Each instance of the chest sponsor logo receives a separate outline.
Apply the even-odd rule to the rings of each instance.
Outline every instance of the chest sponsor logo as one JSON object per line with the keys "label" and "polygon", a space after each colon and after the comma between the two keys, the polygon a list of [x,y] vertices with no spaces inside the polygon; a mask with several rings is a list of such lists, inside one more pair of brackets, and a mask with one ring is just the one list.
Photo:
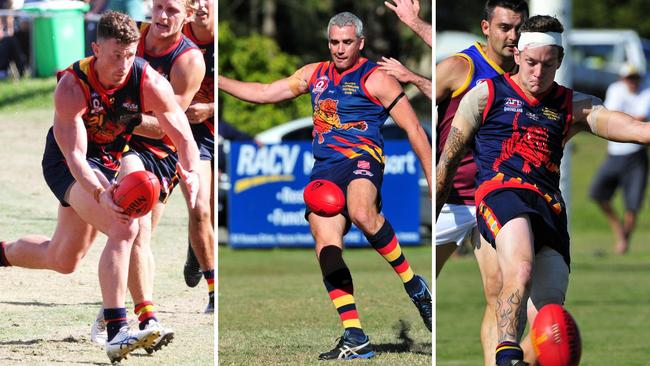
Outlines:
{"label": "chest sponsor logo", "polygon": [[535,121],[539,121],[539,116],[533,113],[529,112],[526,113],[526,117],[527,117]]}
{"label": "chest sponsor logo", "polygon": [[93,92],[90,99],[91,101],[91,108],[90,113],[93,114],[98,114],[104,111],[104,108],[101,101],[101,97],[97,93]]}
{"label": "chest sponsor logo", "polygon": [[560,115],[559,111],[556,110],[551,108],[545,107],[543,107],[542,110],[542,114],[547,118],[551,120],[556,121],[560,120]]}
{"label": "chest sponsor logo", "polygon": [[329,79],[325,76],[320,76],[316,81],[314,85],[313,92],[317,94],[320,94],[324,92],[327,88],[329,83]]}
{"label": "chest sponsor logo", "polygon": [[508,97],[504,99],[504,112],[511,112],[522,113],[523,111],[523,103],[522,101],[515,98],[512,98]]}
{"label": "chest sponsor logo", "polygon": [[343,93],[347,95],[351,95],[357,93],[359,89],[359,85],[357,83],[353,82],[345,82],[342,86]]}
{"label": "chest sponsor logo", "polygon": [[357,167],[360,169],[370,169],[370,163],[368,161],[360,160],[357,163]]}

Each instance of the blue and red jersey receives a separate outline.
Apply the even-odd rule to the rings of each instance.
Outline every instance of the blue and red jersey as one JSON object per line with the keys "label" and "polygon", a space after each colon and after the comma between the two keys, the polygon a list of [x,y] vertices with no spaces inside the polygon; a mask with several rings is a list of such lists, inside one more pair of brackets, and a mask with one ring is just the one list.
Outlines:
{"label": "blue and red jersey", "polygon": [[[193,102],[204,103],[214,103],[214,89],[215,85],[214,80],[214,41],[212,40],[208,42],[201,42],[197,39],[192,30],[191,23],[187,23],[183,27],[182,31],[185,36],[196,45],[202,53],[206,67],[206,71],[199,90],[193,98]],[[214,137],[214,116],[203,122],[207,126]]]}
{"label": "blue and red jersey", "polygon": [[480,202],[490,192],[503,188],[529,189],[543,196],[556,213],[563,211],[563,202],[559,186],[560,174],[560,165],[564,146],[572,119],[572,105],[573,91],[555,83],[540,99],[528,98],[508,75],[502,75],[486,81],[489,89],[489,99],[483,114],[483,122],[475,137],[474,158],[478,169],[476,202]]}
{"label": "blue and red jersey", "polygon": [[[438,160],[441,155],[450,130],[452,122],[461,100],[464,95],[481,81],[503,74],[504,72],[500,67],[487,57],[480,44],[474,43],[473,45],[455,55],[464,58],[469,62],[470,70],[468,75],[463,85],[452,93],[451,97],[439,104],[438,111],[439,115],[442,116],[437,126],[437,145],[436,156]],[[462,160],[453,179],[451,190],[446,203],[457,204],[474,205],[475,183],[476,167],[470,151]]]}
{"label": "blue and red jersey", "polygon": [[332,62],[321,62],[310,78],[309,87],[312,102],[314,127],[313,134],[313,153],[316,161],[314,171],[331,168],[336,163],[364,155],[384,164],[383,139],[380,130],[389,115],[382,103],[368,92],[365,85],[366,79],[378,68],[377,64],[365,58],[360,58],[358,64],[340,74]]}
{"label": "blue and red jersey", "polygon": [[[166,50],[157,55],[148,54],[145,49],[145,41],[147,34],[150,29],[150,24],[144,23],[140,27],[141,37],[137,48],[136,55],[143,58],[149,62],[150,66],[168,80],[170,80],[170,74],[174,63],[178,58],[189,50],[198,48],[186,36],[182,35],[176,43]],[[166,135],[161,139],[153,139],[141,136],[134,135],[129,145],[136,150],[148,150],[161,160],[170,154],[176,154],[176,148],[170,138]]]}
{"label": "blue and red jersey", "polygon": [[131,137],[131,133],[139,121],[138,115],[144,110],[142,95],[142,87],[147,64],[145,60],[137,57],[124,83],[110,90],[105,89],[99,81],[94,67],[95,57],[88,57],[76,62],[66,69],[61,71],[56,75],[59,80],[66,73],[73,75],[82,89],[84,94],[87,107],[82,117],[87,133],[87,157],[93,157],[100,158],[105,167],[115,170],[119,169],[120,161],[123,152]]}

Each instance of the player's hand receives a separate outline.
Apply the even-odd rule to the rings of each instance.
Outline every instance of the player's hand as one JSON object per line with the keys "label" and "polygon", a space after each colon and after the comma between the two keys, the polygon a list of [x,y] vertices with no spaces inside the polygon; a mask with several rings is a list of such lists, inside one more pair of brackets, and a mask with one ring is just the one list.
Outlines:
{"label": "player's hand", "polygon": [[189,194],[190,202],[190,207],[194,209],[199,191],[199,178],[198,173],[192,170],[185,170],[180,163],[177,163],[176,167],[180,178],[185,184],[187,188]]}
{"label": "player's hand", "polygon": [[413,79],[414,73],[404,66],[397,60],[393,58],[382,57],[382,61],[378,61],[377,64],[380,65],[379,69],[384,71],[388,74],[394,77],[402,83],[410,83]]}
{"label": "player's hand", "polygon": [[199,124],[208,119],[214,116],[214,108],[213,103],[196,103],[190,105],[186,111],[186,115],[188,119],[191,124]]}
{"label": "player's hand", "polygon": [[393,0],[394,4],[389,1],[384,1],[385,6],[392,10],[399,18],[402,22],[408,25],[412,24],[416,19],[417,21],[420,8],[419,0]]}
{"label": "player's hand", "polygon": [[117,188],[117,184],[112,184],[106,189],[100,192],[98,198],[99,204],[116,219],[119,223],[127,224],[131,218],[126,214],[125,214],[123,209],[116,204],[113,199],[113,195],[116,188]]}

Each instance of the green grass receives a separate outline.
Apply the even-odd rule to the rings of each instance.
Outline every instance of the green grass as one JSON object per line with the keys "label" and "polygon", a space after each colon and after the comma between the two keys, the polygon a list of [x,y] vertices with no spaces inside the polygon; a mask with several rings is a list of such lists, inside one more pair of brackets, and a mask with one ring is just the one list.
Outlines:
{"label": "green grass", "polygon": [[[326,293],[313,250],[235,250],[219,247],[219,365],[323,365],[317,359],[318,354],[331,349],[342,332],[339,318]],[[374,365],[431,365],[431,334],[424,326],[416,310],[405,293],[398,277],[384,260],[371,249],[347,249],[344,256],[354,279],[355,297],[362,324],[375,346],[381,353],[370,362]],[[431,246],[407,247],[404,251],[413,268],[429,280],[431,271]],[[403,327],[409,328],[408,335],[413,343],[397,336]]]}
{"label": "green grass", "polygon": [[[623,365],[627,366],[648,365],[647,336],[647,325],[650,320],[650,286],[646,283],[650,270],[650,247],[646,245],[650,234],[650,211],[645,203],[639,218],[638,226],[631,243],[631,253],[626,256],[612,255],[613,237],[606,221],[595,204],[587,198],[588,188],[592,178],[606,154],[606,142],[588,134],[581,134],[575,138],[571,180],[572,194],[570,227],[572,243],[572,263],[569,289],[567,295],[566,306],[578,323],[583,341],[583,353],[581,365],[595,366]],[[481,280],[474,258],[470,257],[449,260],[437,282],[436,365],[482,365],[482,354],[479,336],[480,323],[484,308]],[[621,203],[619,194],[616,202],[620,213]]]}
{"label": "green grass", "polygon": [[32,109],[50,108],[53,104],[53,94],[56,84],[56,77],[49,78],[28,78],[17,81],[7,80],[0,81],[0,112],[11,112],[26,111]]}

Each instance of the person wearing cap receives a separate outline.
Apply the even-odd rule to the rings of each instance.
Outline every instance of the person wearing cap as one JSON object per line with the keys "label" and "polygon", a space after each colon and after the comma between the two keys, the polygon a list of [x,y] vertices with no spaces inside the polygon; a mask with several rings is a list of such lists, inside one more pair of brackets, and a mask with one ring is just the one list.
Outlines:
{"label": "person wearing cap", "polygon": [[[648,166],[648,156],[645,146],[631,143],[623,143],[611,141],[607,145],[607,155],[591,184],[589,195],[597,204],[608,220],[615,238],[614,251],[618,254],[625,254],[629,249],[629,242],[636,223],[636,218],[644,198],[647,184]],[[608,109],[624,112],[631,115],[640,120],[646,119],[650,113],[650,91],[642,85],[643,73],[630,64],[623,64],[619,73],[620,79],[609,86],[606,93],[604,104]],[[622,188],[624,200],[625,210],[621,219],[611,204],[612,197],[619,186]]]}
{"label": "person wearing cap", "polygon": [[[568,286],[570,260],[566,208],[559,186],[561,160],[565,143],[579,131],[588,131],[607,140],[650,144],[650,125],[622,112],[607,109],[599,98],[571,90],[554,82],[555,75],[561,64],[564,53],[562,42],[563,25],[555,18],[544,14],[527,19],[520,28],[521,34],[513,56],[520,70],[514,75],[499,75],[476,86],[463,97],[453,120],[450,132],[436,169],[436,215],[438,215],[451,187],[453,176],[468,147],[472,146],[477,169],[477,189],[475,197],[479,232],[496,250],[502,283],[496,309],[498,344],[495,357],[497,366],[527,366],[519,342],[522,336],[526,313],[532,325],[538,309],[547,304],[563,304]],[[534,363],[534,355],[526,354],[526,360]]]}

